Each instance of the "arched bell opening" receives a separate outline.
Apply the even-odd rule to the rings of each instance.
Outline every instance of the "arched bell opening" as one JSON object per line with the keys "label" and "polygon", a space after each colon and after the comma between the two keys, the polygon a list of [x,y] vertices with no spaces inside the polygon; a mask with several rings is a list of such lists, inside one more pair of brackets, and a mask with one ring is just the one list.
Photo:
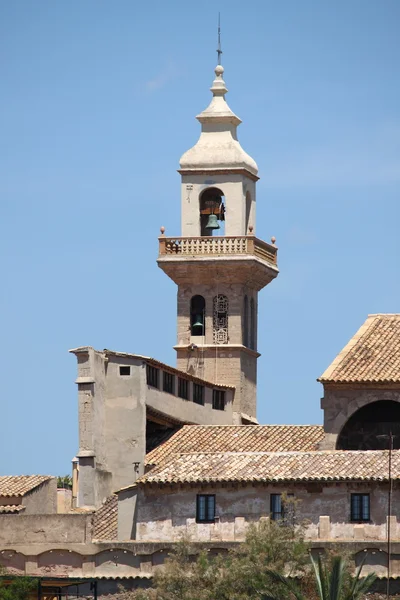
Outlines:
{"label": "arched bell opening", "polygon": [[341,450],[384,450],[389,448],[389,434],[392,433],[393,437],[393,449],[400,449],[400,402],[382,400],[371,403],[357,410],[347,421],[339,435],[337,441],[336,449]]}
{"label": "arched bell opening", "polygon": [[190,309],[190,320],[191,336],[205,336],[205,300],[203,296],[199,295],[196,295],[191,298]]}
{"label": "arched bell opening", "polygon": [[201,236],[219,235],[224,236],[225,234],[225,228],[224,224],[225,218],[225,202],[223,193],[220,189],[213,187],[204,190],[200,197],[200,222]]}

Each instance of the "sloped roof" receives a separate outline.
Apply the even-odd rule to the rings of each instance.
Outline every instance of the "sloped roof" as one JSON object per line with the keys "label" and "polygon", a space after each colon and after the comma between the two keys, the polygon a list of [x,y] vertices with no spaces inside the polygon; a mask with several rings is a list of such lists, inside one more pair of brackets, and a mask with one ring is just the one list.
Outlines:
{"label": "sloped roof", "polygon": [[117,497],[114,493],[106,499],[101,507],[94,513],[93,522],[93,538],[100,540],[113,540],[117,539],[118,519],[118,506]]}
{"label": "sloped roof", "polygon": [[52,479],[52,476],[36,475],[31,475],[27,476],[0,476],[0,497],[22,496],[48,480]]}
{"label": "sloped roof", "polygon": [[322,375],[319,379],[320,382],[348,383],[353,382],[379,383],[400,382],[400,314],[371,314],[357,332]]}
{"label": "sloped roof", "polygon": [[21,505],[2,505],[4,506],[0,506],[0,514],[7,514],[18,513],[25,510],[25,506]]}
{"label": "sloped roof", "polygon": [[146,455],[145,461],[147,465],[159,464],[169,460],[175,455],[183,453],[200,452],[272,452],[295,451],[311,451],[316,449],[318,442],[322,441],[324,434],[323,426],[317,425],[223,425],[219,426],[213,425],[185,425],[168,440]]}
{"label": "sloped roof", "polygon": [[[154,469],[137,480],[136,484],[166,484],[228,482],[275,482],[320,481],[328,482],[341,481],[388,481],[388,451],[315,451],[313,452],[292,452],[276,453],[252,452],[200,453],[182,454],[169,462]],[[392,458],[392,479],[400,479],[400,451],[394,450]]]}

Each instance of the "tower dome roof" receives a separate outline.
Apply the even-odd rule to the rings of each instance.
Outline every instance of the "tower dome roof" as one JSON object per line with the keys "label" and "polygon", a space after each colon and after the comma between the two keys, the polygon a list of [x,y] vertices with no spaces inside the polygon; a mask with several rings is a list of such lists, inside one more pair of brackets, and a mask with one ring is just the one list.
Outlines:
{"label": "tower dome roof", "polygon": [[195,145],[183,154],[180,160],[180,166],[182,170],[244,169],[257,176],[258,168],[256,162],[244,151],[237,139],[237,127],[241,122],[240,118],[232,112],[225,99],[225,95],[228,91],[223,78],[224,68],[219,64],[215,69],[215,77],[211,89],[213,97],[208,107],[196,117],[201,124],[201,136]]}

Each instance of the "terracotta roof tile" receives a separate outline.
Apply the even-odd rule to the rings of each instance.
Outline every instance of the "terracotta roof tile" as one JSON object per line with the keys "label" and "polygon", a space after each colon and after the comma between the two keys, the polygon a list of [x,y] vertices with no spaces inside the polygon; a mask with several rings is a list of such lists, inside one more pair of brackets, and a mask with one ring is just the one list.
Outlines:
{"label": "terracotta roof tile", "polygon": [[113,540],[117,539],[118,517],[118,509],[117,496],[113,494],[106,499],[101,507],[94,513],[93,528],[93,538],[101,540]]}
{"label": "terracotta roof tile", "polygon": [[400,382],[400,314],[376,314],[368,316],[365,322],[328,368],[319,379],[320,382],[335,382],[339,383],[350,382]]}
{"label": "terracotta roof tile", "polygon": [[[198,453],[182,454],[169,462],[156,468],[137,480],[136,484],[143,485],[150,483],[165,484],[231,482],[328,481],[364,480],[383,481],[388,480],[388,451],[316,451],[310,452],[265,453],[261,452]],[[392,479],[400,479],[400,451],[394,450],[392,458]]]}
{"label": "terracotta roof tile", "polygon": [[0,514],[14,513],[18,513],[25,510],[25,506],[21,505],[2,505],[4,506],[0,506]]}
{"label": "terracotta roof tile", "polygon": [[0,497],[22,496],[48,480],[52,479],[52,476],[32,475],[27,476],[0,476]]}
{"label": "terracotta roof tile", "polygon": [[195,452],[257,452],[311,451],[316,449],[318,442],[322,441],[324,434],[323,427],[318,425],[232,425],[220,426],[186,425],[167,441],[146,455],[146,464],[151,465],[163,463],[177,454]]}

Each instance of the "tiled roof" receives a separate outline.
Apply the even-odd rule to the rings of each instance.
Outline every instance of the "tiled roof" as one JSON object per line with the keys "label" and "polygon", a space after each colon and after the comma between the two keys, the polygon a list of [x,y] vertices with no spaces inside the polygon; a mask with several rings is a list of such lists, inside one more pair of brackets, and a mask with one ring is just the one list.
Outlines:
{"label": "tiled roof", "polygon": [[52,479],[52,476],[34,475],[28,476],[0,476],[0,497],[22,496],[48,480]]}
{"label": "tiled roof", "polygon": [[[164,484],[228,482],[258,482],[327,481],[325,482],[356,480],[384,481],[388,479],[388,451],[315,451],[309,452],[265,453],[259,452],[201,453],[183,454],[171,461],[154,469],[136,481],[138,485],[150,483]],[[392,479],[400,479],[400,451],[394,450],[392,458]]]}
{"label": "tiled roof", "polygon": [[151,465],[163,463],[177,454],[195,452],[273,452],[296,451],[310,451],[315,450],[317,445],[324,437],[323,426],[315,425],[228,425],[220,426],[186,425],[167,441],[146,455],[146,464]]}
{"label": "tiled roof", "polygon": [[5,514],[18,513],[24,510],[25,510],[25,506],[21,505],[2,505],[4,506],[0,506],[0,514]]}
{"label": "tiled roof", "polygon": [[400,314],[374,314],[369,316],[365,322],[319,379],[320,382],[334,382],[338,383],[353,382],[375,382],[379,383],[400,382]]}
{"label": "tiled roof", "polygon": [[118,509],[117,496],[113,494],[107,498],[101,507],[94,513],[93,528],[93,538],[101,540],[113,540],[117,539],[118,517]]}

